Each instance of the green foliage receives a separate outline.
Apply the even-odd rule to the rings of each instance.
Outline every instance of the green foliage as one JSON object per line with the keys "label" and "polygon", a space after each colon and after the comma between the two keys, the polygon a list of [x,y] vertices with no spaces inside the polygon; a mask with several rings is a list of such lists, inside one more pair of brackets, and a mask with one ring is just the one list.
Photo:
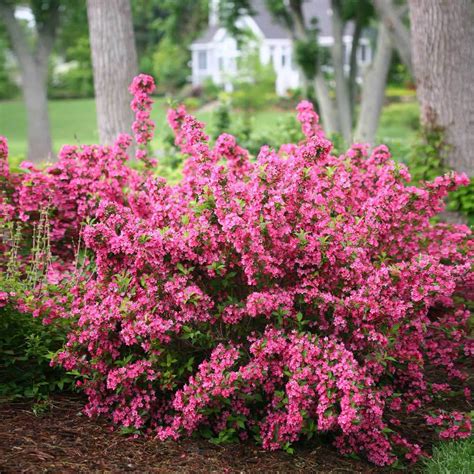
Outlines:
{"label": "green foliage", "polygon": [[165,37],[159,44],[153,56],[153,72],[159,88],[160,87],[167,89],[175,90],[181,87],[186,83],[189,73],[187,65],[189,58],[189,54],[187,50],[183,49],[182,45],[176,43]]}
{"label": "green foliage", "polygon": [[231,113],[229,101],[224,99],[220,101],[219,105],[214,113],[213,122],[213,127],[212,134],[215,139],[221,134],[229,130],[231,123]]}
{"label": "green foliage", "polygon": [[18,94],[18,88],[13,82],[11,76],[11,72],[9,69],[7,62],[7,47],[8,45],[3,25],[0,22],[0,99],[7,99],[12,97]]}
{"label": "green foliage", "polygon": [[343,21],[347,21],[356,20],[361,22],[364,27],[368,25],[370,21],[374,16],[375,13],[373,3],[371,0],[338,0],[336,3],[339,5],[341,17],[342,17]]}
{"label": "green foliage", "polygon": [[[61,367],[50,367],[51,358],[62,348],[65,341],[69,323],[63,319],[52,325],[44,325],[41,319],[33,317],[31,313],[20,311],[16,305],[10,303],[0,308],[0,397],[4,398],[31,397],[38,400],[46,398],[52,391],[68,389],[72,390],[74,386],[74,374],[68,374]],[[4,292],[10,295],[15,295],[12,299],[21,298],[26,301],[30,298],[34,298],[29,290],[31,286],[28,281],[24,281],[6,274],[0,274],[0,292]]]}
{"label": "green foliage", "polygon": [[427,474],[470,474],[474,472],[474,437],[468,439],[459,441],[452,441],[443,443],[434,448],[432,457],[425,462],[424,471]]}
{"label": "green foliage", "polygon": [[[10,223],[1,223],[0,232],[2,239],[1,244],[7,259],[7,265],[0,274],[0,397],[10,398],[23,397],[31,397],[38,400],[46,398],[53,391],[73,388],[74,374],[67,374],[61,367],[51,367],[50,363],[54,355],[63,347],[70,323],[63,318],[52,324],[45,325],[41,318],[34,317],[26,308],[38,296],[34,290],[40,285],[45,294],[57,292],[60,287],[47,283],[45,276],[45,270],[51,262],[48,210],[40,212],[40,221],[33,227],[33,237],[25,235],[21,226]],[[27,248],[31,256],[27,263],[21,259]]]}
{"label": "green foliage", "polygon": [[[259,116],[253,115],[248,121],[245,115],[239,115],[232,107],[227,95],[223,94],[218,107],[214,111],[211,121],[212,125],[211,136],[216,139],[221,133],[229,132],[235,136],[239,144],[248,150],[252,155],[256,156],[263,145],[268,145],[273,148],[278,150],[282,144],[289,143],[297,143],[303,139],[303,135],[301,131],[301,125],[297,120],[293,114],[287,114],[283,113],[274,114],[270,111],[266,113],[267,128],[260,128],[262,120]],[[269,123],[268,122],[275,114],[277,118]]]}
{"label": "green foliage", "polygon": [[211,78],[206,78],[201,86],[201,98],[204,103],[212,101],[217,99],[222,92],[222,87],[214,83]]}
{"label": "green foliage", "polygon": [[390,67],[388,79],[387,83],[391,84],[400,85],[405,87],[412,84],[413,82],[412,76],[407,68],[403,63],[399,62],[392,63],[392,66]]}
{"label": "green foliage", "polygon": [[469,185],[458,189],[451,193],[450,198],[448,202],[448,210],[460,212],[466,215],[468,219],[468,223],[472,228],[474,225],[474,183],[472,179]]}
{"label": "green foliage", "polygon": [[51,19],[53,15],[55,15],[59,12],[61,5],[61,0],[31,0],[28,2],[35,18],[35,23],[38,30],[45,28],[50,28]]}
{"label": "green foliage", "polygon": [[276,76],[272,64],[265,65],[261,63],[258,52],[254,50],[250,50],[248,54],[244,56],[240,59],[238,76],[234,79],[233,84],[234,90],[231,95],[232,105],[247,112],[260,110],[264,107],[276,102],[275,87]]}
{"label": "green foliage", "polygon": [[[445,142],[443,129],[435,125],[427,125],[421,129],[417,141],[413,147],[409,156],[409,165],[411,174],[415,183],[422,181],[431,180],[449,171],[449,169],[444,165],[443,158],[451,147]],[[474,224],[474,182],[471,181],[469,185],[456,190],[449,195],[448,204],[448,209],[452,211],[457,211],[467,216],[468,222],[472,227]]]}
{"label": "green foliage", "polygon": [[89,37],[84,36],[78,38],[75,44],[68,48],[66,57],[74,61],[70,69],[64,72],[53,74],[50,80],[48,95],[52,98],[88,98],[94,96],[93,72],[90,51]]}
{"label": "green foliage", "polygon": [[219,3],[219,17],[221,22],[234,38],[240,43],[244,41],[248,38],[248,31],[239,27],[238,19],[245,15],[254,15],[256,11],[252,8],[252,4],[251,0],[237,0],[229,1],[221,0]]}
{"label": "green foliage", "polygon": [[295,60],[302,70],[306,78],[310,80],[314,78],[317,74],[321,55],[321,49],[316,40],[305,41],[301,40],[295,42],[294,47]]}
{"label": "green foliage", "polygon": [[163,32],[163,35],[169,38],[173,41],[182,45],[185,49],[191,41],[207,26],[208,20],[208,0],[146,0],[147,5],[151,3],[161,9],[163,13],[156,23],[157,27]]}
{"label": "green foliage", "polygon": [[207,14],[208,4],[207,0],[198,0],[190,2],[186,0],[137,0],[132,3],[134,29],[140,68],[140,72],[154,75],[157,80],[159,89],[165,87],[173,90],[185,84],[189,72],[187,64],[189,57],[189,45],[207,24]]}
{"label": "green foliage", "polygon": [[340,133],[332,133],[328,138],[333,144],[332,154],[337,156],[345,152],[346,150],[346,145],[345,141],[343,137]]}
{"label": "green foliage", "polygon": [[[50,366],[51,357],[64,345],[67,330],[64,323],[62,327],[55,325],[43,325],[42,321],[29,314],[22,313],[8,305],[0,309],[0,397],[12,398],[21,397],[32,397],[36,399],[46,398],[53,391],[73,388],[74,376],[66,373],[62,368]],[[7,282],[0,279],[0,291],[5,289]],[[22,289],[17,287],[17,291]]]}
{"label": "green foliage", "polygon": [[437,127],[425,127],[418,133],[417,141],[413,147],[409,157],[409,162],[412,179],[416,182],[432,180],[443,173],[443,161],[442,156],[447,152],[448,147],[444,141],[442,129]]}

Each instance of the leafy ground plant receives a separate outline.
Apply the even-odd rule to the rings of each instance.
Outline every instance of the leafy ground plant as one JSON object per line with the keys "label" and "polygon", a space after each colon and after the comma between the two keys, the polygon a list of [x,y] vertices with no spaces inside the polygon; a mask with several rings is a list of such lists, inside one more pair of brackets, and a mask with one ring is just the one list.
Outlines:
{"label": "leafy ground plant", "polygon": [[[198,434],[219,443],[253,437],[267,449],[292,451],[294,442],[320,435],[332,441],[341,453],[363,456],[378,465],[417,460],[424,451],[417,441],[404,433],[401,420],[407,413],[426,429],[438,431],[441,438],[469,438],[472,423],[461,402],[457,410],[440,409],[448,396],[469,399],[468,374],[474,348],[468,337],[469,312],[464,301],[472,296],[474,247],[469,227],[431,222],[443,208],[447,193],[469,182],[467,176],[450,173],[413,187],[406,166],[395,163],[384,145],[371,150],[358,143],[342,154],[334,154],[310,102],[301,102],[296,112],[305,139],[273,149],[264,145],[254,162],[231,134],[221,134],[211,148],[203,126],[181,106],[168,112],[168,121],[175,134],[175,144],[184,156],[183,179],[173,186],[154,174],[155,160],[147,153],[154,126],[150,118],[153,79],[141,74],[132,83],[135,137],[141,169],[126,166],[131,137],[121,134],[113,146],[64,146],[57,163],[43,170],[25,163],[26,173],[18,177],[2,165],[5,194],[0,208],[6,221],[20,219],[27,230],[35,227],[43,208],[49,208],[51,262],[46,279],[62,282],[73,264],[77,239],[82,239],[87,250],[86,271],[64,292],[45,292],[35,300],[16,302],[49,325],[66,319],[71,325],[65,348],[57,356],[56,363],[80,375],[78,383],[88,398],[86,414],[107,416],[121,431],[132,435],[149,434],[168,440]],[[428,375],[434,367],[441,376],[434,382]],[[4,300],[15,302],[15,297],[5,291]]]}

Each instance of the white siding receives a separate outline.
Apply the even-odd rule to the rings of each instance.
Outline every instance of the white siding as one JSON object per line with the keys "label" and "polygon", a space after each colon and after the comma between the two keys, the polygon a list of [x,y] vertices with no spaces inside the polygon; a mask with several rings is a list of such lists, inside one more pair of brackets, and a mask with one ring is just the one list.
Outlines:
{"label": "white siding", "polygon": [[[192,58],[192,85],[201,85],[208,77],[215,83],[223,86],[227,91],[232,89],[232,79],[237,73],[237,59],[241,54],[237,47],[237,43],[224,28],[219,28],[210,42],[206,43],[195,43],[191,44]],[[281,96],[285,95],[288,90],[301,87],[302,83],[301,76],[294,62],[292,43],[291,39],[270,39],[264,38],[254,19],[250,17],[243,17],[239,22],[240,26],[249,28],[257,38],[252,47],[258,46],[261,64],[273,63],[276,75],[276,93]],[[369,64],[372,59],[371,45],[367,38],[362,38],[357,57],[360,69]],[[345,48],[345,69],[348,73],[352,37],[346,35],[343,39]],[[328,36],[318,38],[321,46],[332,46],[333,38]]]}

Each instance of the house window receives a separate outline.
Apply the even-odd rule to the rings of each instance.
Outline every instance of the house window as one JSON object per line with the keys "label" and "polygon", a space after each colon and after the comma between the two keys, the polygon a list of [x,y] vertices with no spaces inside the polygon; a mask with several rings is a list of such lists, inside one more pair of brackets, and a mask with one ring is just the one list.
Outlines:
{"label": "house window", "polygon": [[360,59],[362,63],[365,63],[366,61],[366,45],[364,44],[363,43],[360,47]]}
{"label": "house window", "polygon": [[296,67],[293,54],[290,51],[289,56],[289,61],[288,61],[290,65],[290,66],[292,69],[296,69]]}
{"label": "house window", "polygon": [[274,59],[275,52],[275,48],[276,47],[272,46],[270,48],[270,60],[271,64],[274,64],[275,60]]}
{"label": "house window", "polygon": [[281,57],[281,66],[284,67],[285,67],[286,63],[286,55],[283,53]]}
{"label": "house window", "polygon": [[207,68],[207,52],[205,51],[199,51],[198,54],[198,68],[201,70],[206,70]]}
{"label": "house window", "polygon": [[224,61],[222,57],[219,57],[218,60],[218,67],[221,72],[224,68]]}

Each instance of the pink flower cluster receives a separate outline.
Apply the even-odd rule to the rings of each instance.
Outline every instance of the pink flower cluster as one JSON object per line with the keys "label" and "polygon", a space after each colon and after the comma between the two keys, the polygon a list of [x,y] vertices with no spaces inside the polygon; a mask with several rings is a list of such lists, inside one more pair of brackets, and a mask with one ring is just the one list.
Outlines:
{"label": "pink flower cluster", "polygon": [[[474,349],[467,336],[469,314],[460,299],[472,285],[473,242],[468,227],[433,223],[432,218],[443,209],[446,193],[469,181],[464,175],[446,175],[419,187],[410,186],[406,166],[395,163],[384,145],[369,152],[364,145],[355,145],[342,156],[331,155],[332,144],[324,137],[311,104],[305,101],[297,109],[306,139],[277,151],[264,146],[254,162],[229,134],[221,135],[211,148],[203,125],[181,108],[169,111],[168,119],[182,153],[187,156],[182,182],[173,186],[147,172],[137,174],[125,166],[125,145],[63,149],[59,163],[43,172],[32,169],[21,181],[15,198],[23,219],[30,219],[41,205],[53,206],[55,242],[77,236],[84,218],[94,218],[81,233],[96,265],[96,272],[73,289],[71,301],[54,310],[55,315],[73,320],[73,329],[57,362],[82,374],[80,383],[88,397],[87,414],[108,416],[116,425],[175,439],[196,432],[222,440],[257,437],[267,449],[288,448],[295,440],[323,433],[329,434],[342,453],[361,453],[377,465],[391,464],[399,455],[414,461],[422,452],[414,440],[404,438],[396,414],[411,412],[423,413],[435,397],[442,396],[445,387],[432,385],[427,373],[434,366],[445,375],[443,383],[463,386],[466,379],[465,365]],[[142,75],[133,82],[134,108],[142,125],[133,126],[140,144],[150,139],[148,94],[154,89],[150,78]],[[471,429],[463,424],[463,434]]]}
{"label": "pink flower cluster", "polygon": [[151,141],[153,137],[155,126],[154,122],[150,119],[150,114],[153,102],[150,96],[155,89],[155,84],[152,78],[144,74],[141,74],[134,78],[130,86],[129,91],[134,97],[131,103],[131,108],[135,115],[135,120],[132,125],[132,129],[135,135],[135,139],[139,147],[136,152],[136,158],[143,161],[148,168],[151,168],[157,164],[156,160],[148,156],[147,150],[147,146]]}
{"label": "pink flower cluster", "polygon": [[427,424],[437,427],[441,439],[462,439],[470,437],[472,428],[471,420],[469,415],[458,411],[448,413],[443,410],[438,410],[436,414],[426,416],[426,420]]}
{"label": "pink flower cluster", "polygon": [[[112,146],[77,146],[65,145],[60,151],[57,162],[43,169],[38,168],[31,162],[22,162],[21,167],[26,172],[19,174],[10,173],[7,160],[8,150],[6,139],[0,136],[0,178],[2,185],[2,192],[0,196],[0,216],[8,221],[20,220],[24,223],[25,233],[37,221],[40,210],[47,209],[51,226],[51,239],[54,251],[63,257],[76,248],[81,228],[86,221],[93,218],[100,202],[104,200],[125,204],[129,199],[127,195],[129,190],[139,188],[147,178],[147,173],[140,174],[126,165],[128,159],[127,150],[132,143],[132,136],[125,134],[120,134]],[[130,87],[130,91],[134,96],[130,106],[135,113],[133,128],[136,142],[141,148],[137,150],[137,158],[144,161],[148,168],[156,163],[146,154],[146,147],[153,137],[154,123],[149,119],[152,101],[149,96],[155,89],[154,80],[149,76],[141,75],[136,77]]]}

